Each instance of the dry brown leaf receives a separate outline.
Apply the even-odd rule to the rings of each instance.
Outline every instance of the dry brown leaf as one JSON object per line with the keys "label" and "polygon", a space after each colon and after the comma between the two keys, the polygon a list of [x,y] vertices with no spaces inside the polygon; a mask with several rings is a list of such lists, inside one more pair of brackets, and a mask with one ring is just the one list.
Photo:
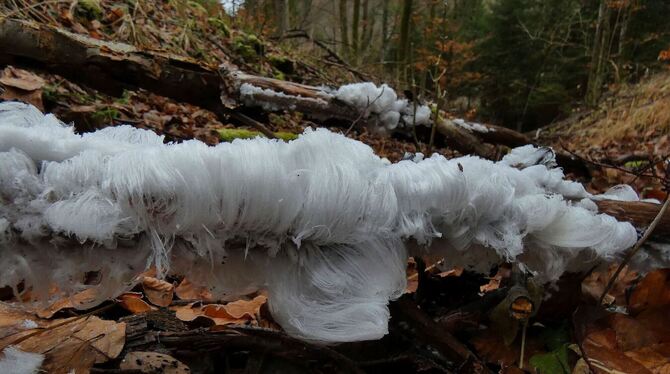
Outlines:
{"label": "dry brown leaf", "polygon": [[22,350],[45,354],[45,361],[42,368],[51,373],[70,373],[72,368],[77,372],[85,372],[96,363],[102,363],[117,357],[120,353],[125,342],[125,323],[120,323],[113,321],[106,321],[94,316],[81,318],[77,317],[70,323],[49,329],[43,333],[32,336],[16,345]]}
{"label": "dry brown leaf", "polygon": [[213,301],[213,297],[206,287],[197,286],[192,283],[185,277],[175,289],[175,294],[182,300],[205,301]]}
{"label": "dry brown leaf", "polygon": [[511,275],[511,267],[505,266],[500,266],[495,276],[489,279],[489,283],[480,287],[480,292],[487,293],[495,290],[499,288],[501,283],[505,278],[509,278]]}
{"label": "dry brown leaf", "polygon": [[44,111],[41,88],[45,85],[44,79],[28,71],[9,66],[0,73],[0,85],[1,83],[5,91],[0,94],[0,99],[9,100],[20,100],[34,105],[42,111]]}
{"label": "dry brown leaf", "polygon": [[153,304],[159,306],[166,307],[170,305],[172,301],[174,293],[174,286],[170,283],[153,277],[145,276],[142,281],[143,290],[148,300]]}
{"label": "dry brown leaf", "polygon": [[256,322],[256,317],[260,312],[260,308],[266,303],[267,299],[264,295],[260,295],[251,300],[240,300],[226,304],[214,304],[200,305],[196,303],[192,303],[184,306],[178,306],[170,308],[176,312],[176,317],[183,321],[193,321],[197,318],[201,317],[209,319],[217,325],[242,324],[249,322]]}
{"label": "dry brown leaf", "polygon": [[668,374],[670,369],[670,310],[668,306],[645,309],[634,317],[616,313],[609,314],[604,317],[591,319],[582,330],[588,332],[582,342],[587,357],[599,373],[613,372],[634,373],[663,373]]}
{"label": "dry brown leaf", "polygon": [[651,374],[651,372],[641,364],[619,351],[611,349],[594,342],[587,338],[583,344],[583,347],[587,357],[589,358],[589,362],[602,373],[609,373],[616,372],[634,374]]}
{"label": "dry brown leaf", "polygon": [[656,335],[654,330],[647,328],[641,323],[635,319],[624,315],[616,313],[610,316],[609,323],[616,334],[616,345],[618,350],[623,351],[636,350],[651,345],[655,344],[660,342],[660,338]]}
{"label": "dry brown leaf", "polygon": [[414,278],[407,281],[407,285],[405,289],[404,293],[410,293],[408,294],[414,293],[417,291],[418,287],[418,278]]}
{"label": "dry brown leaf", "polygon": [[657,270],[647,274],[639,283],[635,288],[631,296],[629,305],[632,312],[635,314],[650,307],[654,307],[670,305],[670,269]]}
{"label": "dry brown leaf", "polygon": [[462,267],[456,267],[447,271],[441,272],[437,274],[439,277],[443,278],[452,276],[457,277],[461,276],[464,270]]}
{"label": "dry brown leaf", "polygon": [[[618,264],[611,264],[607,270],[593,272],[583,280],[581,287],[582,293],[587,297],[593,300],[599,300],[607,284],[618,267]],[[607,305],[614,303],[617,305],[626,305],[626,292],[637,280],[640,275],[636,272],[631,270],[626,266],[618,276],[616,281],[610,290],[605,300]]]}
{"label": "dry brown leaf", "polygon": [[261,306],[267,302],[267,296],[259,295],[248,301],[244,300],[240,300],[233,302],[229,303],[224,306],[226,311],[231,317],[240,319],[245,318],[254,319],[260,312]]}
{"label": "dry brown leaf", "polygon": [[42,88],[45,84],[44,79],[28,71],[22,69],[18,69],[11,66],[5,68],[0,76],[0,83],[6,86],[10,86],[25,91],[34,91]]}
{"label": "dry brown leaf", "polygon": [[37,318],[28,312],[9,305],[0,303],[0,350],[11,344],[24,351],[45,354],[45,359],[42,369],[49,373],[86,372],[96,363],[102,363],[117,357],[120,353],[125,342],[125,323],[103,320],[95,316],[75,317],[65,319],[49,320]]}
{"label": "dry brown leaf", "polygon": [[0,302],[0,350],[1,350],[12,342],[9,339],[29,334],[37,328],[44,328],[49,326],[52,321],[42,319],[38,318],[31,312],[9,304]]}
{"label": "dry brown leaf", "polygon": [[626,352],[625,355],[630,358],[638,362],[653,373],[656,374],[670,374],[670,343],[665,343],[663,344],[656,344],[633,351]]}
{"label": "dry brown leaf", "polygon": [[134,314],[143,313],[153,310],[158,309],[143,301],[141,293],[128,292],[121,295],[117,298],[120,306]]}
{"label": "dry brown leaf", "polygon": [[179,374],[190,373],[190,369],[185,364],[171,356],[155,352],[147,352],[136,351],[127,353],[121,362],[119,368],[122,370],[134,370],[143,373],[152,373]]}
{"label": "dry brown leaf", "polygon": [[82,305],[90,305],[97,297],[97,290],[94,288],[89,288],[71,296],[60,299],[50,305],[46,308],[36,312],[36,315],[42,318],[51,318],[56,313],[61,310],[70,308],[71,309],[76,309],[81,308]]}

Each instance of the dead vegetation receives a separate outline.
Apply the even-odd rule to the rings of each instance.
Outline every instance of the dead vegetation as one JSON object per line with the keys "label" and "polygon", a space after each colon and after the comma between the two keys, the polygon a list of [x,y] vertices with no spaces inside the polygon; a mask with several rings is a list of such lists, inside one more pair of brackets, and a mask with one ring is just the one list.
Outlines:
{"label": "dead vegetation", "polygon": [[[626,271],[605,296],[605,306],[596,304],[614,270],[568,275],[559,282],[561,292],[542,290],[543,301],[527,293],[519,295],[514,287],[533,288],[505,263],[486,277],[450,268],[436,259],[417,260],[407,269],[411,287],[392,307],[393,315],[390,334],[380,341],[344,344],[336,347],[315,346],[286,337],[269,316],[266,296],[257,293],[239,301],[225,302],[209,298],[206,289],[195,289],[186,277],[161,281],[147,274],[129,291],[93,310],[76,310],[77,303],[86,299],[86,293],[58,300],[49,306],[24,305],[0,290],[0,300],[16,303],[13,307],[0,302],[0,351],[9,345],[46,355],[44,370],[55,372],[137,373],[142,372],[269,372],[401,372],[445,373],[449,372],[556,373],[619,372],[664,373],[670,370],[670,303],[670,278],[667,269],[644,275]],[[213,65],[228,61],[260,75],[314,84],[353,80],[350,70],[330,64],[326,67],[298,59],[251,35],[230,27],[225,13],[199,2],[145,0],[117,2],[103,0],[37,2],[16,0],[0,4],[1,16],[29,19],[101,39],[129,43],[141,48],[161,49]],[[19,99],[31,102],[79,125],[78,131],[88,131],[115,123],[129,123],[168,135],[169,140],[178,141],[195,137],[213,145],[221,141],[221,129],[241,127],[201,108],[141,90],[127,91],[115,98],[41,69],[29,71],[6,67],[0,81],[5,90],[2,99]],[[599,108],[541,132],[539,140],[553,143],[558,149],[566,142],[586,157],[611,162],[622,156],[634,155],[651,166],[661,179],[665,177],[661,156],[670,154],[670,73],[610,96]],[[644,166],[622,163],[634,172],[629,174],[617,170],[592,166],[591,188],[596,191],[620,182],[632,183],[650,197],[663,197],[665,193],[651,179],[635,177],[634,170]],[[374,147],[379,154],[398,161],[407,152],[419,152],[423,148],[410,139],[384,138],[361,129],[349,135]],[[270,130],[298,133],[311,124],[298,113],[276,113],[261,118]],[[447,140],[437,152],[453,155]]]}

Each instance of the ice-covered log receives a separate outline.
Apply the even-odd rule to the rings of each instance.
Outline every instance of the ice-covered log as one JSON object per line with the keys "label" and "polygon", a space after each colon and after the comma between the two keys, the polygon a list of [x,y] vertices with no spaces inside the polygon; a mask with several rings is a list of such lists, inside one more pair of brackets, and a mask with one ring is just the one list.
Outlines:
{"label": "ice-covered log", "polygon": [[[270,293],[269,304],[275,319],[293,336],[313,341],[330,342],[376,339],[387,333],[388,301],[403,293],[408,251],[430,251],[445,256],[449,263],[485,272],[502,259],[517,262],[541,280],[554,280],[566,270],[578,271],[618,257],[637,240],[635,227],[598,212],[582,185],[565,180],[550,151],[529,146],[515,149],[498,163],[471,156],[449,160],[439,155],[394,163],[377,157],[369,146],[326,130],[308,131],[291,143],[265,139],[238,140],[211,148],[197,140],[165,145],[160,135],[126,126],[112,127],[79,136],[52,116],[22,103],[0,103],[0,275],[0,285],[29,288],[34,297],[48,298],[53,284],[64,294],[95,286],[99,298],[84,308],[131,288],[134,276],[153,264],[161,274],[186,274],[191,281],[208,286],[215,297],[232,299],[264,287]],[[98,271],[100,284],[86,285],[86,272]]]}

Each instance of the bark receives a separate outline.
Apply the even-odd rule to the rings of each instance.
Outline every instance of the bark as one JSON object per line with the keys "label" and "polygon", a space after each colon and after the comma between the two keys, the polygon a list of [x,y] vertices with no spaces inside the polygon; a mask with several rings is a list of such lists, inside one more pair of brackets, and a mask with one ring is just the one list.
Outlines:
{"label": "bark", "polygon": [[288,0],[275,0],[274,2],[275,6],[277,29],[276,33],[278,37],[282,37],[289,28],[289,5]]}
{"label": "bark", "polygon": [[351,55],[352,61],[357,63],[359,58],[359,46],[360,42],[359,37],[360,10],[361,5],[359,0],[353,0],[353,16],[351,30]]}
{"label": "bark", "polygon": [[602,87],[605,81],[607,71],[606,69],[609,58],[609,43],[611,31],[610,18],[610,10],[607,4],[607,0],[601,0],[600,3],[594,38],[591,51],[591,59],[587,89],[586,100],[589,105],[596,105],[602,93]]}
{"label": "bark", "polygon": [[348,56],[349,52],[348,24],[348,17],[347,0],[339,0],[339,12],[340,30],[342,47],[341,48],[341,54],[344,56]]}
{"label": "bark", "polygon": [[66,77],[112,95],[120,96],[124,89],[144,88],[160,95],[195,104],[210,109],[219,105],[220,79],[214,67],[202,65],[191,59],[159,52],[142,51],[126,44],[101,41],[62,30],[23,21],[4,19],[0,23],[0,63],[22,65],[29,64]]}
{"label": "bark", "polygon": [[362,26],[361,41],[360,48],[364,51],[369,50],[370,44],[374,30],[374,24],[375,18],[369,16],[369,0],[363,0],[363,11]]}
{"label": "bark", "polygon": [[[658,214],[662,205],[644,202],[628,202],[607,200],[596,201],[599,211],[615,217],[617,220],[630,222],[634,226],[639,229],[644,229],[649,226],[654,219]],[[662,218],[655,230],[652,237],[656,238],[661,237],[670,237],[670,210]]]}
{"label": "bark", "polygon": [[388,29],[389,7],[389,1],[383,1],[382,20],[381,40],[380,55],[380,62],[383,63],[385,59],[387,50],[388,50],[386,46],[388,38]]}
{"label": "bark", "polygon": [[410,43],[409,38],[409,30],[410,26],[413,0],[403,0],[403,6],[401,16],[400,44],[399,48],[398,61],[399,66],[401,70],[408,61],[408,56]]}

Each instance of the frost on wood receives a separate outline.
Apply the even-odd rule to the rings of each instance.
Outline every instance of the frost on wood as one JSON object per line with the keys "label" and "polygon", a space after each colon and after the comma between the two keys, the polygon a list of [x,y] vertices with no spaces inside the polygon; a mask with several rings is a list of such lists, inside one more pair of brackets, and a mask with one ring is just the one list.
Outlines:
{"label": "frost on wood", "polygon": [[[161,274],[186,274],[192,282],[208,286],[215,298],[232,299],[259,289],[268,289],[271,313],[290,335],[313,341],[332,342],[376,339],[387,333],[388,302],[403,293],[408,251],[429,251],[446,257],[448,263],[486,272],[501,259],[517,262],[543,280],[554,280],[566,270],[577,271],[589,268],[603,259],[612,261],[636,241],[636,230],[630,225],[598,213],[586,201],[591,197],[580,184],[564,180],[550,150],[529,146],[518,148],[498,163],[470,156],[450,160],[438,155],[391,164],[375,155],[369,146],[325,130],[307,131],[298,139],[289,143],[261,138],[232,141],[211,148],[196,140],[164,145],[162,136],[128,126],[113,127],[80,136],[54,118],[22,103],[1,103],[0,114],[0,284],[15,287],[22,282],[34,297],[45,299],[52,284],[69,293],[96,286],[99,299],[81,307],[86,308],[131,288],[134,277],[153,264]],[[84,285],[85,273],[99,271],[101,282],[97,285]]]}
{"label": "frost on wood", "polygon": [[[428,106],[411,103],[406,99],[399,99],[396,93],[392,88],[385,84],[378,86],[370,82],[345,85],[335,89],[324,87],[319,87],[314,97],[294,96],[267,88],[257,87],[250,83],[242,83],[239,88],[240,97],[246,106],[261,106],[265,111],[275,111],[283,109],[295,109],[295,100],[309,101],[313,107],[327,108],[330,102],[335,100],[344,104],[359,113],[354,118],[359,117],[371,125],[391,130],[401,127],[411,127],[417,125],[431,125],[431,110]],[[346,113],[346,116],[351,116],[351,113]],[[311,115],[320,115],[318,112]]]}
{"label": "frost on wood", "polygon": [[430,117],[431,111],[428,106],[409,103],[407,99],[400,99],[392,88],[385,84],[378,86],[370,82],[345,85],[340,87],[332,93],[336,98],[353,106],[362,112],[365,118],[374,115],[377,120],[379,125],[391,130],[399,126],[430,125]]}

